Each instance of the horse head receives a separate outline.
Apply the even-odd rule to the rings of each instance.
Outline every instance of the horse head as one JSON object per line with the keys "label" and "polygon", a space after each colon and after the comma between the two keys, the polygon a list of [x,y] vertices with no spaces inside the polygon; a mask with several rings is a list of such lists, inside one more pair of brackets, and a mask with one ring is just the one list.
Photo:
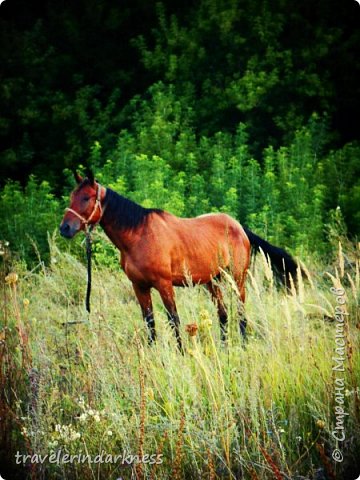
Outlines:
{"label": "horse head", "polygon": [[88,170],[84,178],[76,172],[73,174],[78,185],[71,194],[70,199],[70,206],[66,210],[60,226],[60,234],[66,238],[73,238],[79,231],[88,229],[87,228],[95,225],[101,220],[102,214],[102,210],[101,199],[103,187],[98,183],[96,181],[92,172]]}

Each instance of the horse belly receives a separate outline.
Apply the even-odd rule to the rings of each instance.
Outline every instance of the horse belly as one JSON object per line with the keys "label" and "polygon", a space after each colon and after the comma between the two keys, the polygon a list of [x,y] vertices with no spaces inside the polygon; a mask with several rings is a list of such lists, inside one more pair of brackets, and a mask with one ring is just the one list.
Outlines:
{"label": "horse belly", "polygon": [[190,279],[194,284],[195,283],[205,284],[209,282],[220,273],[221,269],[226,267],[229,263],[229,256],[228,252],[213,253],[212,255],[206,248],[199,251],[192,251],[190,255],[186,255],[182,252],[177,259],[172,261],[172,280],[174,285],[183,285],[189,282]]}

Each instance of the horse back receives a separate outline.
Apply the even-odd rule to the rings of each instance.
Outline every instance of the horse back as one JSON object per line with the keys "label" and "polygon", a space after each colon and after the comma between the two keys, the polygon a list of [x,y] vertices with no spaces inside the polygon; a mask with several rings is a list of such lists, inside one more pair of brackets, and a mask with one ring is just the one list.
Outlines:
{"label": "horse back", "polygon": [[227,214],[222,213],[202,215],[194,218],[180,218],[166,212],[162,212],[149,219],[147,237],[148,253],[150,242],[155,242],[152,250],[160,269],[171,276],[174,284],[180,284],[184,283],[186,275],[190,275],[194,282],[206,283],[219,274],[222,268],[227,268],[234,259],[249,257],[249,242],[243,229],[239,223]]}

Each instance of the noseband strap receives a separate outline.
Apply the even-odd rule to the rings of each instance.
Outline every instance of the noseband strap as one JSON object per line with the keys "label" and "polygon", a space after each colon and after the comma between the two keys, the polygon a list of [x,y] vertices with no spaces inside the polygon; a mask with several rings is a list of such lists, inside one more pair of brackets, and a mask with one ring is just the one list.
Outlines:
{"label": "noseband strap", "polygon": [[97,210],[98,209],[99,209],[100,215],[99,220],[95,223],[99,223],[101,219],[103,214],[103,210],[100,197],[101,197],[101,186],[98,182],[97,184],[97,188],[96,199],[92,212],[88,218],[89,219],[86,219],[77,212],[74,210],[70,208],[66,208],[66,211],[71,213],[73,214],[80,219],[80,221],[84,224],[87,229],[90,224],[90,223],[94,216]]}

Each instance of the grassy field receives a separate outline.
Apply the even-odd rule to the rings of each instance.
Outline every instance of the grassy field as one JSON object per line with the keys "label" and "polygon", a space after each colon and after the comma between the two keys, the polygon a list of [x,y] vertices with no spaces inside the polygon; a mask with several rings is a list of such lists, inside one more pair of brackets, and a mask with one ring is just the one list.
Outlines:
{"label": "grassy field", "polygon": [[[159,341],[152,347],[147,346],[147,334],[130,283],[119,268],[96,266],[93,272],[92,313],[87,317],[84,307],[86,268],[51,242],[51,267],[40,266],[30,273],[20,263],[12,264],[2,255],[2,318],[0,354],[1,368],[1,427],[3,463],[0,472],[6,478],[59,479],[253,479],[355,479],[359,473],[360,431],[359,388],[360,370],[358,305],[360,288],[359,250],[349,246],[340,248],[336,263],[327,267],[307,262],[307,278],[287,293],[274,287],[271,270],[264,259],[259,255],[247,281],[248,342],[245,348],[238,334],[235,287],[228,278],[222,283],[231,323],[227,348],[221,345],[216,310],[206,290],[196,285],[176,292],[186,354],[179,354],[158,295],[153,293]],[[79,454],[92,456],[93,462],[79,460],[37,463],[15,466],[15,455],[18,450],[22,455]],[[335,315],[338,305],[347,313],[342,324]],[[344,462],[335,462],[331,454],[338,447]],[[341,357],[344,371],[333,369],[336,357]],[[346,435],[344,440],[336,442],[333,431]],[[136,463],[129,455],[144,457],[144,461]],[[122,456],[116,463],[107,455]],[[334,351],[343,341],[343,351]],[[96,454],[104,461],[96,463]]]}

